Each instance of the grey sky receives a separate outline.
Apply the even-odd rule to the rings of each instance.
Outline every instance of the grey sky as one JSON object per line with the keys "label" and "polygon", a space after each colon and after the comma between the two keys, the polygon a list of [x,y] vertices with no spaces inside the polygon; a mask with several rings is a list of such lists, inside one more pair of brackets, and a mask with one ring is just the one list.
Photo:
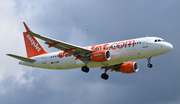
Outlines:
{"label": "grey sky", "polygon": [[[178,0],[38,0],[0,0],[0,40],[1,48],[0,55],[1,59],[0,68],[0,104],[35,104],[39,103],[48,104],[55,104],[59,103],[68,104],[101,104],[99,103],[107,104],[111,103],[134,104],[180,104],[180,80],[179,60],[180,18],[180,1]],[[152,64],[154,65],[152,69],[147,68],[147,59],[135,60],[139,64],[140,68],[138,72],[134,74],[125,74],[113,72],[108,72],[110,77],[107,81],[103,80],[100,76],[104,71],[99,68],[92,68],[88,74],[83,73],[80,69],[66,70],[51,70],[27,67],[18,65],[18,60],[6,56],[7,53],[11,53],[23,56],[26,56],[26,52],[22,32],[25,32],[22,22],[25,22],[29,26],[31,30],[39,34],[77,45],[86,46],[123,40],[132,38],[136,38],[150,36],[155,36],[160,37],[173,44],[174,48],[167,54],[152,58]],[[57,49],[51,48],[44,44],[44,41],[39,40],[47,52],[59,51]]]}

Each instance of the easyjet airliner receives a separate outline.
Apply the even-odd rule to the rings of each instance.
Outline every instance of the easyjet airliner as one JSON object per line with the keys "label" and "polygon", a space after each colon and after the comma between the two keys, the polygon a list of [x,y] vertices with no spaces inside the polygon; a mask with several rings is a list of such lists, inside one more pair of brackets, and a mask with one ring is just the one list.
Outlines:
{"label": "easyjet airliner", "polygon": [[[169,43],[158,37],[146,37],[140,38],[121,41],[103,44],[85,47],[82,47],[71,44],[57,40],[46,37],[35,33],[30,30],[24,22],[25,29],[27,30],[23,34],[28,58],[15,55],[11,54],[7,54],[7,55],[20,60],[19,64],[34,67],[50,69],[64,70],[78,68],[82,67],[80,68],[84,72],[89,72],[89,68],[101,67],[101,69],[105,69],[104,73],[101,76],[101,78],[107,80],[109,77],[107,73],[108,69],[110,72],[114,71],[118,72],[127,73],[128,74],[137,72],[139,69],[138,64],[135,62],[126,62],[137,59],[147,58],[148,62],[148,66],[150,69],[153,65],[150,62],[152,57],[164,54],[172,50],[173,46]],[[44,40],[46,45],[47,44],[49,47],[53,47],[62,50],[57,52],[49,53],[45,51],[35,38],[35,37]]]}

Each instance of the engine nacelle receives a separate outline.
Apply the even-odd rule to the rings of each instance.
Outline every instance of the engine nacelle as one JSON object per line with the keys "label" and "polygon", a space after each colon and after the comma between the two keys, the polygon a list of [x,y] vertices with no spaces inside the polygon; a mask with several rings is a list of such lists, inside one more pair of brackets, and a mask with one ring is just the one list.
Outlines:
{"label": "engine nacelle", "polygon": [[120,66],[120,70],[118,71],[121,71],[123,73],[127,73],[128,74],[137,72],[139,69],[138,64],[135,62],[126,62],[128,63],[124,63]]}
{"label": "engine nacelle", "polygon": [[102,51],[98,51],[91,53],[91,57],[92,61],[97,62],[102,62],[107,61],[111,59],[110,51],[106,50],[100,50]]}

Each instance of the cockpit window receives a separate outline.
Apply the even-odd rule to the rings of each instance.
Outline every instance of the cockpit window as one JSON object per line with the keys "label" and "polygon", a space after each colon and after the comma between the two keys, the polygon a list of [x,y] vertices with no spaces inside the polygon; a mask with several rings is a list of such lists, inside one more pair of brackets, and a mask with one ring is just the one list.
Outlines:
{"label": "cockpit window", "polygon": [[162,39],[157,39],[153,42],[166,42]]}

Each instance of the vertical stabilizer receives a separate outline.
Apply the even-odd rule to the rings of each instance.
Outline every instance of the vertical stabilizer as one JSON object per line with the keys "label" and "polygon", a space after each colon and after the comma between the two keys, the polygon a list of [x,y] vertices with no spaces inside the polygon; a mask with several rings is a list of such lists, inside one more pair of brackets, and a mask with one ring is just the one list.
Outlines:
{"label": "vertical stabilizer", "polygon": [[23,32],[26,49],[27,55],[28,58],[40,55],[45,54],[49,53],[47,52],[43,49],[43,48],[33,36],[27,33],[30,32],[29,28],[27,27],[25,23],[24,22],[25,27],[27,31],[27,32]]}

